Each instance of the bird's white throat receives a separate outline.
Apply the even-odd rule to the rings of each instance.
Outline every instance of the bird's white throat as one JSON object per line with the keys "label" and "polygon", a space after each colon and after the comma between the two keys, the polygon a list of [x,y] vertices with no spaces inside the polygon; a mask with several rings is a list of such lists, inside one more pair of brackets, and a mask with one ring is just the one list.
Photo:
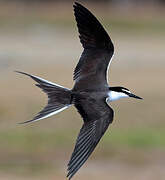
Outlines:
{"label": "bird's white throat", "polygon": [[120,99],[121,98],[130,97],[128,95],[122,92],[110,91],[109,90],[107,101],[110,101],[108,102],[113,101]]}

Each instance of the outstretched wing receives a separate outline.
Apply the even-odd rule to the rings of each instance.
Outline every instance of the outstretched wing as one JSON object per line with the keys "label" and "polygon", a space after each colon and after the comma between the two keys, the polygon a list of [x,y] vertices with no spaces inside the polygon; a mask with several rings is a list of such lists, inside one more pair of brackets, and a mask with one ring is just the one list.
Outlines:
{"label": "outstretched wing", "polygon": [[74,71],[75,89],[82,89],[82,85],[90,85],[87,87],[94,87],[96,84],[102,86],[103,84],[107,84],[106,74],[108,65],[112,56],[114,52],[114,47],[112,42],[106,31],[105,31],[103,27],[93,14],[87,9],[81,5],[79,3],[75,2],[74,7],[74,12],[76,20],[79,33],[80,41],[81,42],[84,49],[84,50],[76,67]]}
{"label": "outstretched wing", "polygon": [[75,105],[84,120],[84,123],[81,129],[77,139],[75,147],[70,160],[68,164],[68,173],[67,178],[68,176],[70,180],[73,176],[85,162],[91,154],[107,129],[110,123],[112,122],[113,118],[113,110],[109,107],[105,101],[101,100],[97,102],[96,100],[92,99],[91,101],[83,99],[79,99],[79,100],[75,102]]}

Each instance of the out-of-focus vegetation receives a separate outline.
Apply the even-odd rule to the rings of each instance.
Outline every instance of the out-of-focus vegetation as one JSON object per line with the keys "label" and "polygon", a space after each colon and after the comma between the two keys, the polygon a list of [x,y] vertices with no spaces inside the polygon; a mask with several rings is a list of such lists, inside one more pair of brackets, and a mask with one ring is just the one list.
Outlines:
{"label": "out-of-focus vegetation", "polygon": [[[65,178],[66,166],[75,143],[76,137],[82,124],[82,120],[76,110],[72,107],[57,115],[39,122],[27,125],[19,125],[17,123],[30,119],[46,104],[47,100],[46,96],[35,86],[32,80],[12,72],[15,70],[20,70],[31,73],[70,88],[73,86],[72,73],[82,51],[80,44],[73,14],[72,2],[44,3],[26,3],[3,1],[0,7],[0,80],[1,87],[0,100],[0,179],[7,180],[12,179],[56,179],[60,180]],[[91,3],[83,2],[98,18],[106,28],[110,35],[115,45],[115,55],[109,73],[110,85],[121,85],[127,87],[136,94],[143,97],[143,101],[129,99],[125,99],[111,103],[115,113],[114,121],[100,143],[90,159],[77,175],[78,179],[109,179],[110,177],[115,180],[127,179],[154,180],[156,179],[163,180],[165,176],[164,172],[165,160],[164,156],[165,150],[165,143],[164,138],[165,134],[164,107],[165,98],[164,94],[165,90],[164,79],[165,74],[164,70],[165,64],[164,44],[165,40],[165,23],[164,19],[165,15],[164,7],[146,3],[142,6],[141,4],[128,6],[123,7],[112,3]]]}

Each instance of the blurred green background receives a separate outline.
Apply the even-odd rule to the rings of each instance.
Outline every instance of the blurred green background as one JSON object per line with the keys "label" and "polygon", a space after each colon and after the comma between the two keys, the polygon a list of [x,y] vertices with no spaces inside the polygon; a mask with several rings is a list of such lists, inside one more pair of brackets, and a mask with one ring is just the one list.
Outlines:
{"label": "blurred green background", "polygon": [[[68,161],[72,152],[77,135],[82,124],[82,120],[74,107],[72,107],[53,117],[28,125],[18,125],[18,123],[31,119],[38,112],[42,109],[47,102],[47,97],[40,89],[34,86],[35,83],[27,77],[14,73],[14,70],[24,71],[38,76],[69,88],[73,86],[72,74],[82,51],[82,48],[79,41],[77,29],[73,14],[73,1],[25,1],[21,0],[13,1],[0,1],[0,114],[0,179],[7,180],[61,180],[65,179],[67,166]],[[144,100],[140,101],[132,99],[124,99],[111,103],[115,113],[114,121],[90,158],[73,179],[89,179],[138,180],[164,180],[165,174],[165,112],[164,114],[165,100],[165,10],[164,1],[148,0],[143,1],[125,0],[107,1],[79,1],[91,10],[101,22],[104,26],[113,40],[115,47],[115,55],[110,68],[109,77],[109,82],[111,86],[121,85],[128,88],[136,94],[144,98]]]}

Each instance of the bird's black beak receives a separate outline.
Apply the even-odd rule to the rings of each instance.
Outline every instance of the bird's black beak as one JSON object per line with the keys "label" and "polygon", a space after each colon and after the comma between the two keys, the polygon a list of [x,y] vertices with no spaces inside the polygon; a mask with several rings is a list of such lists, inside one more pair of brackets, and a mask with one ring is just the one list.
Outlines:
{"label": "bird's black beak", "polygon": [[144,99],[142,98],[131,93],[130,92],[129,97],[132,97],[138,99]]}

